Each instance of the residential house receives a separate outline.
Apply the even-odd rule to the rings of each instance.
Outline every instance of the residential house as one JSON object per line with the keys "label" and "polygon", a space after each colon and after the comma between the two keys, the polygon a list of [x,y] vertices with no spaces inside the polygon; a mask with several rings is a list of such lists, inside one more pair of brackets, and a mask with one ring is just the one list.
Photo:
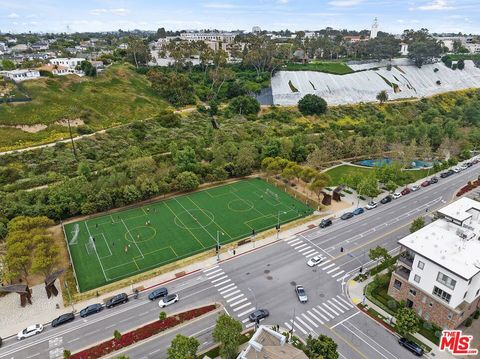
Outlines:
{"label": "residential house", "polygon": [[180,34],[180,39],[188,41],[218,41],[223,42],[230,43],[234,42],[235,36],[236,38],[237,33],[231,32],[186,32]]}
{"label": "residential house", "polygon": [[397,267],[392,275],[388,291],[389,295],[399,301],[405,301],[407,307],[414,309],[421,318],[436,324],[443,328],[454,329],[461,324],[480,307],[480,202],[467,198],[462,198],[437,211],[438,219],[419,230],[403,238],[399,242],[403,250],[397,262]]}
{"label": "residential house", "polygon": [[18,70],[6,71],[0,71],[0,75],[2,75],[16,82],[19,82],[27,80],[36,79],[40,77],[40,74],[38,70],[24,69],[16,69]]}
{"label": "residential house", "polygon": [[349,36],[344,36],[343,39],[346,42],[355,43],[367,41],[369,40],[369,36],[359,35],[347,35]]}
{"label": "residential house", "polygon": [[28,45],[24,44],[19,44],[10,48],[11,52],[25,52],[29,50],[30,49]]}
{"label": "residential house", "polygon": [[408,55],[408,45],[409,44],[401,42],[403,43],[400,43],[400,53],[403,57],[404,56]]}
{"label": "residential house", "polygon": [[84,60],[85,62],[85,58],[54,58],[49,60],[50,64],[59,66],[63,66],[69,68],[75,68],[80,65]]}
{"label": "residential house", "polygon": [[32,50],[37,51],[42,51],[47,50],[49,49],[49,45],[48,42],[39,42],[35,43],[30,46]]}
{"label": "residential house", "polygon": [[287,337],[273,330],[266,326],[261,325],[256,331],[250,339],[246,348],[238,355],[237,359],[256,359],[260,358],[265,359],[308,359],[305,353],[287,342]]}

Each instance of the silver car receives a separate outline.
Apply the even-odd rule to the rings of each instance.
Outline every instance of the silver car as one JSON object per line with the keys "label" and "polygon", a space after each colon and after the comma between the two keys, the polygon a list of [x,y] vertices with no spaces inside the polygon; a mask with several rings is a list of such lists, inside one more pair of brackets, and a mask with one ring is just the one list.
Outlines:
{"label": "silver car", "polygon": [[298,298],[301,303],[306,303],[308,300],[308,298],[304,289],[303,286],[297,285],[295,288],[296,293]]}

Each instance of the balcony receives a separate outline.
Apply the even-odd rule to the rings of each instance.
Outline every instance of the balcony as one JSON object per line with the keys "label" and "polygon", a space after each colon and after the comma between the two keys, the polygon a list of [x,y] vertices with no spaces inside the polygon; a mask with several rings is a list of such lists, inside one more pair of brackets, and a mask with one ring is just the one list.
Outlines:
{"label": "balcony", "polygon": [[398,266],[396,270],[395,271],[396,274],[403,278],[407,280],[409,279],[409,277],[411,270],[407,268],[402,266]]}
{"label": "balcony", "polygon": [[412,268],[413,263],[414,259],[414,255],[411,254],[407,252],[403,252],[398,258],[398,261],[404,265],[409,268]]}

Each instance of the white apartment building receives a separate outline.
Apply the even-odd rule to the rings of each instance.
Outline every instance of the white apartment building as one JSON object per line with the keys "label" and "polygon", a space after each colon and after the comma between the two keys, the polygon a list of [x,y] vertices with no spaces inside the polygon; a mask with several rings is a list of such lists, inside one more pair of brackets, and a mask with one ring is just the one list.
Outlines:
{"label": "white apartment building", "polygon": [[444,328],[452,329],[457,327],[471,315],[480,305],[480,202],[467,198],[462,198],[436,212],[440,218],[419,230],[405,237],[398,242],[404,250],[397,262],[397,267],[392,276],[389,287],[388,293],[398,301],[405,301],[407,307],[413,308],[419,316]]}
{"label": "white apartment building", "polygon": [[67,67],[70,68],[74,68],[79,65],[84,61],[85,61],[85,58],[53,58],[55,59],[50,59],[50,64],[54,65]]}
{"label": "white apartment building", "polygon": [[0,75],[2,75],[16,82],[20,82],[26,80],[36,79],[40,77],[40,73],[38,70],[22,69],[16,69],[18,70],[6,71],[0,71]]}
{"label": "white apartment building", "polygon": [[237,33],[227,32],[213,32],[209,33],[203,32],[188,32],[179,34],[182,40],[193,41],[217,41],[229,43],[233,42]]}

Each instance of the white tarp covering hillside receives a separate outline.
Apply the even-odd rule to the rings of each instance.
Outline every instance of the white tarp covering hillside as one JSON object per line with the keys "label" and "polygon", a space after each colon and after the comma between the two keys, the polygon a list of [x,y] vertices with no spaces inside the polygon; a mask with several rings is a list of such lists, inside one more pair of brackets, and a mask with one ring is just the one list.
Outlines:
{"label": "white tarp covering hillside", "polygon": [[[376,101],[377,94],[382,90],[386,90],[390,99],[413,98],[425,97],[445,92],[471,88],[480,88],[480,69],[475,67],[472,61],[468,60],[465,64],[464,70],[451,70],[442,63],[425,65],[421,68],[411,65],[393,66],[390,72],[385,67],[377,70],[368,70],[345,75],[335,75],[310,71],[280,71],[271,79],[274,104],[279,105],[295,105],[305,94],[315,94],[323,98],[330,104],[343,104]],[[399,85],[396,93],[393,88],[394,84]],[[433,70],[438,67],[437,73]],[[440,85],[436,83],[440,80]],[[299,92],[294,92],[295,88]]]}

